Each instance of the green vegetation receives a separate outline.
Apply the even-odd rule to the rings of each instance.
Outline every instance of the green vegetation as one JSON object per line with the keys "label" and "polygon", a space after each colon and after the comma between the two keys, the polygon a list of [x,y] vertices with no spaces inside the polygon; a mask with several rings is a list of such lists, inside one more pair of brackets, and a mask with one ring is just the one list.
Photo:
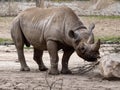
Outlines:
{"label": "green vegetation", "polygon": [[120,19],[120,16],[101,16],[103,15],[99,16],[95,15],[91,15],[89,16],[81,16],[84,17],[92,18],[105,19]]}
{"label": "green vegetation", "polygon": [[73,1],[71,0],[52,0],[50,1],[58,2],[62,2],[65,1],[63,2],[68,1]]}
{"label": "green vegetation", "polygon": [[[10,39],[8,39],[0,38],[0,45],[8,45],[12,43],[14,42]],[[32,49],[34,48],[32,47],[28,47],[25,45],[24,44],[24,49],[29,49],[27,50]]]}
{"label": "green vegetation", "polygon": [[32,49],[34,48],[30,46],[31,47],[28,47],[24,45],[24,49],[29,49],[27,50]]}
{"label": "green vegetation", "polygon": [[68,1],[73,1],[71,0],[50,0],[53,1],[57,2]]}
{"label": "green vegetation", "polygon": [[11,41],[13,40],[9,39],[0,38],[0,43],[7,42],[13,42]]}
{"label": "green vegetation", "polygon": [[[72,0],[52,0],[50,1],[61,2],[70,1],[74,1]],[[90,1],[88,0],[75,0],[78,1]]]}
{"label": "green vegetation", "polygon": [[116,42],[120,42],[120,37],[105,37],[100,39],[104,40],[102,41],[107,41]]}
{"label": "green vegetation", "polygon": [[99,39],[97,38],[101,39],[102,42],[120,42],[120,37],[107,37],[99,38],[101,37],[96,37],[95,40]]}

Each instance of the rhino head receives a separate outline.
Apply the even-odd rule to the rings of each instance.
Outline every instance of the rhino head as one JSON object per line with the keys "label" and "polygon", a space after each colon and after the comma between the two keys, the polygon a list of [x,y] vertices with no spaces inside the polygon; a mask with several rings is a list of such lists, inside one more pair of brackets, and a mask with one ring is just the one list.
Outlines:
{"label": "rhino head", "polygon": [[69,31],[69,36],[72,38],[73,42],[73,46],[78,55],[79,56],[85,60],[91,62],[97,61],[97,58],[100,58],[99,53],[100,43],[100,39],[96,42],[94,44],[94,36],[92,32],[93,28],[94,30],[95,24],[91,24],[89,27],[89,30],[86,29],[88,28],[83,28],[82,30],[82,28],[79,30],[74,31],[72,30]]}

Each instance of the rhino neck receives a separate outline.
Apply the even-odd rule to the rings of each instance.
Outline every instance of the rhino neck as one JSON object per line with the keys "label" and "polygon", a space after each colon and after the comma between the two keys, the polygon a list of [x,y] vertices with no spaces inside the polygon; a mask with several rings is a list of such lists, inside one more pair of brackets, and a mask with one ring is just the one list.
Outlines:
{"label": "rhino neck", "polygon": [[[88,31],[86,27],[84,25],[80,25],[80,26],[77,27],[77,26],[73,29],[72,29],[78,36],[79,42],[87,42],[87,41],[89,37]],[[75,50],[76,46],[76,40],[74,38],[70,38],[70,35],[69,37],[68,32],[71,30],[69,30],[65,36],[66,36],[64,42],[65,40],[65,44],[66,43],[70,46],[72,46]]]}

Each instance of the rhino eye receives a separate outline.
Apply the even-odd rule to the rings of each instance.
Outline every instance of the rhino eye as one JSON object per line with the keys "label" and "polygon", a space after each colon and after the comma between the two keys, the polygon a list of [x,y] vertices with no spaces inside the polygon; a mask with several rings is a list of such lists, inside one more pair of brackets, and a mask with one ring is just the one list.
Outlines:
{"label": "rhino eye", "polygon": [[80,50],[83,54],[84,54],[86,50],[85,47],[81,47]]}
{"label": "rhino eye", "polygon": [[82,52],[85,48],[83,47],[81,48]]}

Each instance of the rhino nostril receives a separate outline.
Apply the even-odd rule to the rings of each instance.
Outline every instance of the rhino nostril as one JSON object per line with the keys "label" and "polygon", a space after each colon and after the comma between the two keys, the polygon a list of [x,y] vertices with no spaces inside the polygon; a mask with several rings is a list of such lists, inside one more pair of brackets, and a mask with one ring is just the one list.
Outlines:
{"label": "rhino nostril", "polygon": [[98,59],[101,58],[99,55],[97,57]]}

